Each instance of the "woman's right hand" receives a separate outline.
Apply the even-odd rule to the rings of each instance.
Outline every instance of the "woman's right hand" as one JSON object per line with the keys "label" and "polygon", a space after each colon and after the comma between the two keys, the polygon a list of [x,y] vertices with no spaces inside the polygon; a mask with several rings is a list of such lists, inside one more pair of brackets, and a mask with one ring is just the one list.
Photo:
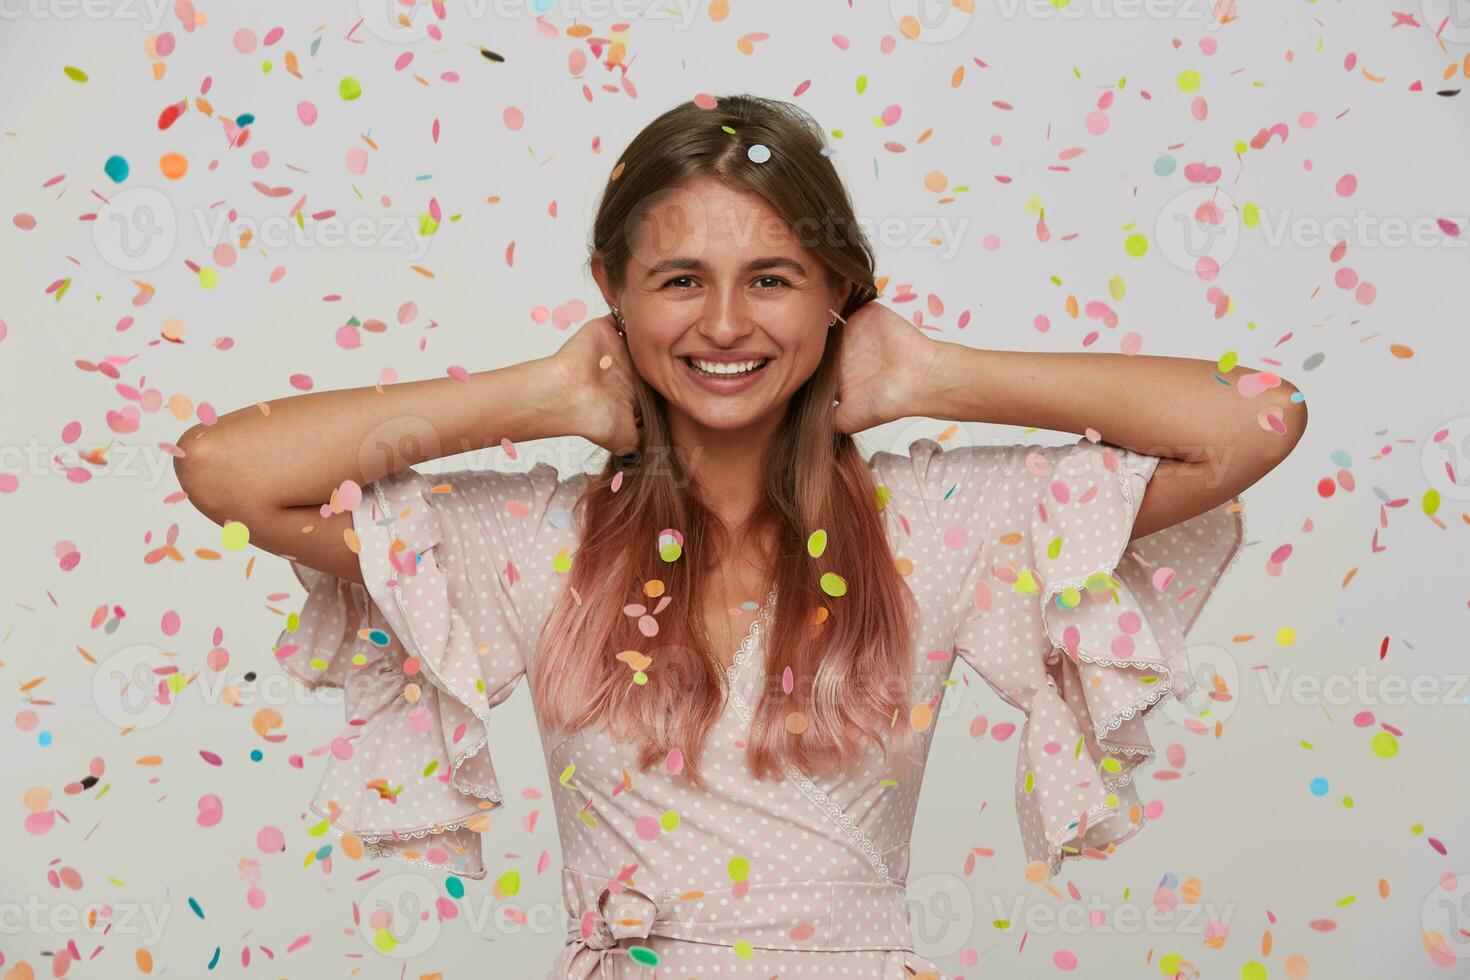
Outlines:
{"label": "woman's right hand", "polygon": [[642,421],[636,404],[634,370],[625,339],[618,334],[611,314],[587,321],[550,359],[568,397],[575,433],[616,455],[625,455],[642,449]]}

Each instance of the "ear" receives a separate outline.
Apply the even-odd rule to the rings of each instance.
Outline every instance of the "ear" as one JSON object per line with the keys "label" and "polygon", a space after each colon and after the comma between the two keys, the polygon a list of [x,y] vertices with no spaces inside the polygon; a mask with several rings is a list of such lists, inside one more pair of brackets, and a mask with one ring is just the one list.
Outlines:
{"label": "ear", "polygon": [[589,263],[593,276],[606,303],[610,306],[617,306],[617,292],[612,288],[603,259],[600,253],[594,253]]}
{"label": "ear", "polygon": [[854,293],[856,289],[856,284],[849,279],[843,278],[838,287],[838,294],[834,309],[840,311],[846,304]]}

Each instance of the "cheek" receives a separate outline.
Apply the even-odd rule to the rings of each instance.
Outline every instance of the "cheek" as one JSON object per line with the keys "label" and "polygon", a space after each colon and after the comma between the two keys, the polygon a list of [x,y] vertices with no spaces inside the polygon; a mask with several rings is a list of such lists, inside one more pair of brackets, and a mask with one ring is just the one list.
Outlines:
{"label": "cheek", "polygon": [[824,355],[826,348],[826,330],[822,329],[808,334],[804,337],[793,338],[787,348],[794,353],[792,360],[808,374],[816,370]]}

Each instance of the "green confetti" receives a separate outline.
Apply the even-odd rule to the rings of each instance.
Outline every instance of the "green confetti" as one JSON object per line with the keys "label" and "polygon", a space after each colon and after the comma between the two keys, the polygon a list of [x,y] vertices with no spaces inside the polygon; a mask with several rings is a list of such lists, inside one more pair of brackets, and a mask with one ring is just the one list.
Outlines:
{"label": "green confetti", "polygon": [[728,874],[731,880],[736,882],[745,881],[749,874],[749,863],[747,858],[736,856],[730,859],[728,863]]}
{"label": "green confetti", "polygon": [[841,597],[847,593],[847,583],[839,574],[828,572],[821,575],[820,586],[825,594],[834,597]]}

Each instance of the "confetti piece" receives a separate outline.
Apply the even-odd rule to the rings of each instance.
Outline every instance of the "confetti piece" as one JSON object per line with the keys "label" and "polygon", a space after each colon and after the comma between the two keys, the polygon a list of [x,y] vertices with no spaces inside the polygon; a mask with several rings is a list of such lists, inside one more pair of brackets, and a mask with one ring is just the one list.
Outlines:
{"label": "confetti piece", "polygon": [[825,594],[834,597],[841,597],[847,593],[847,583],[843,577],[833,572],[827,572],[820,577],[820,587]]}
{"label": "confetti piece", "polygon": [[160,158],[159,165],[162,175],[171,180],[181,179],[188,171],[188,161],[182,154],[175,152],[169,152]]}
{"label": "confetti piece", "polygon": [[104,173],[115,183],[122,183],[128,178],[130,168],[126,159],[118,155],[111,155],[104,164]]}

